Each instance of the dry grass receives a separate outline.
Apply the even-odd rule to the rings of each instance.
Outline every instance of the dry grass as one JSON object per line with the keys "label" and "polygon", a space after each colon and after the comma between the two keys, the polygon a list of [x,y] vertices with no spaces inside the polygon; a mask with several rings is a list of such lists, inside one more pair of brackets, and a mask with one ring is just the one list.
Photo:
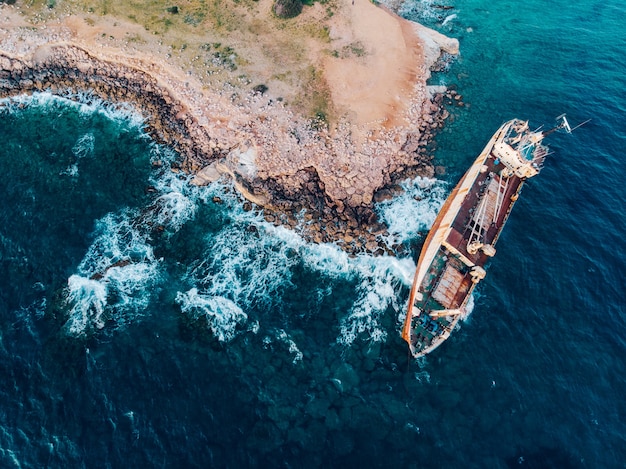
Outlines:
{"label": "dry grass", "polygon": [[[334,13],[335,7],[332,1],[305,7],[302,16],[290,20],[276,19],[271,10],[273,0],[25,0],[21,11],[34,23],[76,14],[84,16],[86,23],[95,27],[106,21],[116,20],[141,26],[136,31],[121,37],[113,31],[106,31],[106,36],[141,49],[149,48],[156,42],[169,59],[186,70],[190,70],[209,86],[217,86],[225,82],[243,84],[250,83],[267,85],[269,95],[289,102],[303,115],[313,117],[321,113],[330,117],[329,94],[309,50],[328,48],[330,39],[327,21]],[[171,7],[177,7],[178,13],[172,13]],[[50,2],[56,2],[52,8]]]}

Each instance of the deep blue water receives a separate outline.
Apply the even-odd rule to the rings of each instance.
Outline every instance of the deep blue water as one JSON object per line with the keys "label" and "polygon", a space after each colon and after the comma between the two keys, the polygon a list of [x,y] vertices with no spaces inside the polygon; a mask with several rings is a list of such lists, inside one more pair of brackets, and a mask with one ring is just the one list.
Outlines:
{"label": "deep blue water", "polygon": [[621,159],[626,140],[624,78],[626,9],[616,2],[494,2],[450,1],[456,9],[443,11],[424,1],[405,5],[404,13],[461,40],[461,55],[432,81],[456,85],[467,106],[450,109],[454,119],[438,138],[437,162],[448,169],[441,181],[409,180],[406,194],[378,208],[392,228],[395,241],[418,244],[449,189],[501,123],[515,116],[548,126],[564,111],[572,123],[593,119],[571,135],[555,134],[548,141],[554,153],[540,176],[527,184],[498,245],[498,252],[475,296],[473,313],[446,343],[423,361],[410,360],[399,334],[414,264],[413,258],[348,257],[332,245],[310,245],[293,233],[267,224],[257,212],[246,212],[228,183],[196,189],[170,167],[177,155],[149,141],[136,114],[81,96],[69,100],[44,94],[1,102],[0,116],[0,348],[0,467],[132,467],[286,466],[515,467],[624,467],[626,459],[626,341],[623,290],[626,254],[623,233],[626,170]]}

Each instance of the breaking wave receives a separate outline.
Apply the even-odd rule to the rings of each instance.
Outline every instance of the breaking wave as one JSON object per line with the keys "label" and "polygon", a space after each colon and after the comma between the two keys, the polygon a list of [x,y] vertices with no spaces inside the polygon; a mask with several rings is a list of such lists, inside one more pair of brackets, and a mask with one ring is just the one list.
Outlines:
{"label": "breaking wave", "polygon": [[69,334],[77,336],[83,334],[91,326],[100,329],[104,327],[104,321],[102,317],[107,301],[107,288],[104,283],[77,275],[72,275],[68,280],[68,289],[67,302],[70,306],[69,313],[69,318],[65,326]]}
{"label": "breaking wave", "polygon": [[97,236],[78,267],[78,272],[69,277],[66,294],[69,318],[65,327],[69,335],[82,335],[94,329],[102,329],[108,320],[119,326],[130,321],[148,305],[150,298],[150,290],[157,280],[159,263],[147,241],[147,236],[135,226],[134,212],[127,210],[117,214],[109,214],[97,222],[96,230]]}
{"label": "breaking wave", "polygon": [[238,326],[243,324],[247,321],[247,316],[240,307],[230,300],[224,297],[199,294],[197,288],[193,288],[185,293],[178,293],[176,300],[181,307],[181,311],[195,319],[206,318],[208,325],[216,338],[221,342],[227,342],[231,340],[235,337]]}
{"label": "breaking wave", "polygon": [[447,196],[448,184],[440,179],[418,177],[412,180],[407,180],[402,183],[403,193],[393,199],[377,204],[377,211],[379,216],[388,226],[389,237],[384,240],[388,246],[407,242],[425,236],[432,225]]}
{"label": "breaking wave", "polygon": [[371,258],[364,257],[353,266],[359,278],[356,290],[357,297],[348,315],[341,320],[340,330],[341,334],[337,341],[344,345],[350,345],[361,335],[374,342],[384,341],[387,337],[387,332],[381,325],[382,316],[391,308],[397,312],[401,306],[398,295],[399,286],[407,285],[410,278],[406,273],[413,272],[415,265],[410,259],[398,260],[391,257]]}
{"label": "breaking wave", "polygon": [[434,0],[412,0],[403,2],[398,11],[398,15],[405,17],[409,16],[413,18],[418,18],[425,23],[429,23],[441,21],[441,8],[438,8],[438,3]]}
{"label": "breaking wave", "polygon": [[364,254],[352,257],[333,244],[320,244],[308,243],[296,232],[264,221],[260,215],[231,207],[232,222],[220,232],[205,239],[206,247],[201,260],[191,267],[188,274],[193,285],[207,298],[227,298],[244,310],[260,308],[266,311],[278,308],[288,294],[287,290],[295,285],[294,272],[303,270],[318,275],[323,286],[310,288],[316,292],[318,300],[331,294],[338,285],[353,284],[351,292],[355,299],[346,315],[340,319],[338,343],[350,346],[360,335],[375,341],[384,341],[388,334],[381,324],[382,316],[390,309],[399,310],[398,290],[409,286],[415,266],[411,259],[400,259],[389,256],[376,257]]}
{"label": "breaking wave", "polygon": [[[230,342],[241,331],[263,333],[284,344],[297,362],[302,354],[292,336],[290,326],[281,316],[297,290],[305,288],[311,301],[320,304],[340,290],[345,301],[333,316],[335,323],[329,330],[339,331],[334,341],[349,347],[358,340],[381,341],[399,330],[399,318],[415,266],[412,259],[362,254],[350,256],[334,244],[309,244],[295,231],[266,222],[258,211],[244,211],[240,199],[231,186],[219,181],[201,189],[189,184],[189,177],[174,170],[171,165],[177,157],[173,152],[154,144],[150,147],[153,170],[149,180],[149,201],[139,208],[125,208],[101,217],[96,223],[92,241],[64,288],[67,317],[64,328],[69,335],[77,336],[107,327],[114,329],[150,312],[160,290],[167,290],[182,313],[193,318],[206,318],[208,328],[219,341]],[[417,178],[404,183],[401,195],[376,207],[380,217],[389,227],[388,247],[421,237],[433,221],[445,195],[446,183],[433,179]],[[89,94],[60,97],[45,92],[0,101],[2,108],[13,110],[32,105],[77,107],[83,115],[101,113],[116,121],[122,120],[125,129],[143,124],[141,118],[129,107],[105,103]],[[97,137],[88,131],[79,136],[71,150],[76,161],[93,157],[98,145]],[[181,242],[193,246],[193,257],[182,260]],[[185,226],[187,230],[184,236],[174,238]],[[72,167],[65,174],[72,174]]]}
{"label": "breaking wave", "polygon": [[114,122],[124,123],[127,130],[141,129],[145,123],[144,119],[130,103],[114,103],[103,100],[90,91],[73,92],[69,91],[59,94],[54,94],[48,91],[38,91],[31,94],[23,94],[0,99],[0,109],[6,112],[13,113],[19,112],[28,107],[39,107],[49,110],[71,108],[78,110],[81,115],[88,117],[96,113]]}

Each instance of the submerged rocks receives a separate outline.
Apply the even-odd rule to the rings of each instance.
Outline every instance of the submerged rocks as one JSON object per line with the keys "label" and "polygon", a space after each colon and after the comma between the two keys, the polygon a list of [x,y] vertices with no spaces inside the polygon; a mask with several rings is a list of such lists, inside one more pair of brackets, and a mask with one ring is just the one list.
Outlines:
{"label": "submerged rocks", "polygon": [[332,373],[333,381],[336,385],[340,393],[348,392],[359,385],[360,380],[358,374],[352,367],[349,363],[345,362],[340,362]]}

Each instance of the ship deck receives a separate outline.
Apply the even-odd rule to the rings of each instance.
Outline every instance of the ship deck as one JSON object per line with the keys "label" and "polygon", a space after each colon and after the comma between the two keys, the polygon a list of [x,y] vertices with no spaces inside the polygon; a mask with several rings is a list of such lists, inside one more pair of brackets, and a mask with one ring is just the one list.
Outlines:
{"label": "ship deck", "polygon": [[[479,173],[474,185],[476,189],[468,193],[451,227],[446,242],[475,265],[484,266],[489,257],[480,250],[474,254],[468,252],[467,246],[473,231],[482,230],[481,242],[485,244],[495,245],[512,207],[523,184],[523,180],[515,176],[503,178],[498,174],[502,168],[493,158],[488,158],[486,162],[487,170],[483,173]],[[479,219],[481,204],[484,204],[485,221],[481,223]]]}
{"label": "ship deck", "polygon": [[435,348],[448,337],[458,321],[475,285],[471,272],[473,266],[483,267],[490,258],[481,248],[474,253],[468,252],[468,244],[474,240],[494,246],[525,181],[514,175],[506,178],[500,176],[504,167],[493,155],[489,154],[461,204],[444,241],[439,248],[418,288],[419,294],[415,297],[412,321],[410,331],[410,339],[415,351],[424,354]]}

